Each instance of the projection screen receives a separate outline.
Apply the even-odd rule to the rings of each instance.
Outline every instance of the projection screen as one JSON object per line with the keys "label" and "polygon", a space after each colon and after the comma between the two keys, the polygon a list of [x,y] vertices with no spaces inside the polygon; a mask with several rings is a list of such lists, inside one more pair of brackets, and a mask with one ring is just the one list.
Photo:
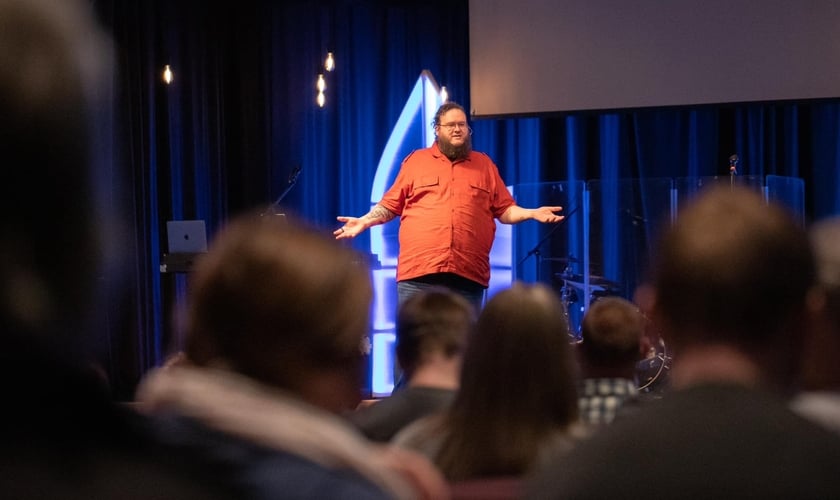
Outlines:
{"label": "projection screen", "polygon": [[593,0],[469,0],[470,103],[474,118],[528,116],[568,112],[670,106],[834,98],[840,96],[840,1],[830,0]]}

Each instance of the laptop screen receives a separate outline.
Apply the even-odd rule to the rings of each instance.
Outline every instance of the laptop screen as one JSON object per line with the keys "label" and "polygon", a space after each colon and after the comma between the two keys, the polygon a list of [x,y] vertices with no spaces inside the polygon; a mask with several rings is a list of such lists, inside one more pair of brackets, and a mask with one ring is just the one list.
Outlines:
{"label": "laptop screen", "polygon": [[207,244],[205,220],[172,220],[167,222],[168,253],[201,253],[207,251]]}

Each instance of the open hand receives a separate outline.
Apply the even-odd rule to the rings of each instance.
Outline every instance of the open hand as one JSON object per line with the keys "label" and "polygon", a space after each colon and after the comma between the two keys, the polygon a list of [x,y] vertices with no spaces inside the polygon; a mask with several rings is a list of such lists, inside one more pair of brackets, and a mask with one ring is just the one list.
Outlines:
{"label": "open hand", "polygon": [[348,238],[353,238],[367,228],[364,223],[360,218],[344,216],[337,216],[337,221],[344,223],[343,226],[333,232],[334,235],[337,240]]}
{"label": "open hand", "polygon": [[565,217],[556,213],[562,210],[562,206],[544,206],[533,209],[533,219],[543,223],[556,223],[562,221]]}

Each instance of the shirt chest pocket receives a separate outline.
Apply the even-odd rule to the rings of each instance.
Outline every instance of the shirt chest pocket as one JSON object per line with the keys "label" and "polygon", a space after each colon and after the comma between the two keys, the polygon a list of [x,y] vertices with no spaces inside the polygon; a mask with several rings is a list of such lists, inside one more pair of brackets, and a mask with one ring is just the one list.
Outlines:
{"label": "shirt chest pocket", "polygon": [[439,176],[426,176],[418,179],[413,185],[409,198],[414,198],[425,194],[438,192],[440,188]]}
{"label": "shirt chest pocket", "polygon": [[485,183],[471,181],[469,184],[470,186],[470,197],[477,198],[483,200],[490,200],[490,189]]}

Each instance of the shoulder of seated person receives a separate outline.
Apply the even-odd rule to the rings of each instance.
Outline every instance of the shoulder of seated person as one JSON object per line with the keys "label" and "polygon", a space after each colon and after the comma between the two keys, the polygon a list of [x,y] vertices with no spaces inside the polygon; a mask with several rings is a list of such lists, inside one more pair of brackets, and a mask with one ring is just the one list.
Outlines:
{"label": "shoulder of seated person", "polygon": [[367,399],[362,399],[356,407],[357,410],[360,409],[366,408],[372,406],[380,401],[381,401],[382,398],[371,398]]}
{"label": "shoulder of seated person", "polygon": [[398,446],[411,447],[415,447],[421,444],[433,434],[435,427],[439,425],[442,421],[443,415],[437,413],[418,418],[397,432],[391,440],[391,443]]}

